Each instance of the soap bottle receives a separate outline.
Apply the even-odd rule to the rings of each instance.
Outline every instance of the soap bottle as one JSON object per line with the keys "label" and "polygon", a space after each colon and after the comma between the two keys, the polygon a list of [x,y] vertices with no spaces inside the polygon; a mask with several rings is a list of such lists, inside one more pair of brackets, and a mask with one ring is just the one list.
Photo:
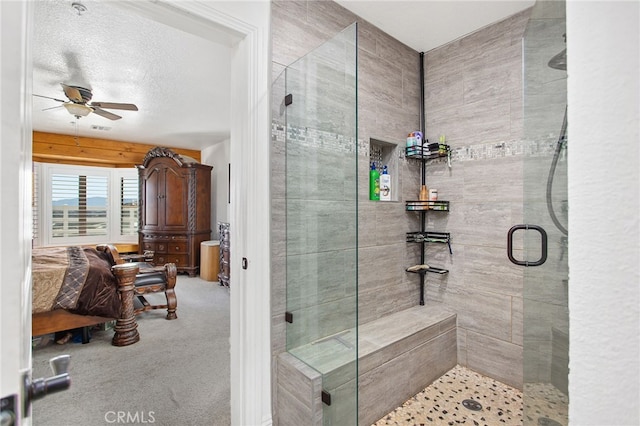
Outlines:
{"label": "soap bottle", "polygon": [[380,200],[380,175],[376,168],[375,163],[371,162],[370,175],[369,199],[375,201]]}
{"label": "soap bottle", "polygon": [[391,177],[388,173],[388,168],[386,164],[383,168],[383,172],[380,178],[380,201],[391,201]]}

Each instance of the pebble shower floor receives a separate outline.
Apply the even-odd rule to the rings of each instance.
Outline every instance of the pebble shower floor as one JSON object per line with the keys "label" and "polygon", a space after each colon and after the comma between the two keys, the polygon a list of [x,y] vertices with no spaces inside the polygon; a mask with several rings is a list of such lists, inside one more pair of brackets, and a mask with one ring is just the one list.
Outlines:
{"label": "pebble shower floor", "polygon": [[[495,426],[500,425],[515,426],[519,425],[542,426],[566,426],[567,411],[566,397],[550,385],[527,385],[527,403],[529,408],[525,419],[523,413],[523,395],[521,391],[457,365],[425,389],[407,401],[403,405],[376,422],[373,426],[400,425],[452,425]],[[471,400],[482,405],[481,411],[470,410],[463,405],[464,400]],[[560,401],[555,403],[548,401]]]}

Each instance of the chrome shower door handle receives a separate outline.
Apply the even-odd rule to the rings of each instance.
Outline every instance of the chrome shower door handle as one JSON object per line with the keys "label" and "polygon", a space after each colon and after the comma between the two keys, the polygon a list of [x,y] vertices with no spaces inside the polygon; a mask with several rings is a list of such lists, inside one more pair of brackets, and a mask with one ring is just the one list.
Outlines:
{"label": "chrome shower door handle", "polygon": [[[525,266],[539,266],[545,263],[547,258],[547,233],[543,228],[537,225],[522,224],[520,225],[516,225],[509,229],[507,237],[507,254],[510,261],[516,265]],[[531,230],[529,229],[537,231],[541,234],[541,257],[536,261],[524,261],[515,259],[513,255],[513,234],[518,230]]]}

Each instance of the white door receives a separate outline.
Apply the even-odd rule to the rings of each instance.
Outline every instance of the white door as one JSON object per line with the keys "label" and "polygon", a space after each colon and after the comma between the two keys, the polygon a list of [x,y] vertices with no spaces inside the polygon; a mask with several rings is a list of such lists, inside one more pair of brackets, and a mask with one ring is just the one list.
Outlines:
{"label": "white door", "polygon": [[[1,104],[0,151],[0,352],[0,397],[2,401],[2,424],[13,415],[17,420],[23,417],[21,405],[22,375],[31,368],[30,326],[31,299],[30,288],[31,215],[30,201],[31,191],[31,125],[25,120],[27,108],[31,108],[30,97],[30,61],[25,52],[28,22],[27,3],[18,1],[4,2],[0,3],[0,63],[1,70],[0,93]],[[31,424],[28,419],[19,423],[25,425]]]}

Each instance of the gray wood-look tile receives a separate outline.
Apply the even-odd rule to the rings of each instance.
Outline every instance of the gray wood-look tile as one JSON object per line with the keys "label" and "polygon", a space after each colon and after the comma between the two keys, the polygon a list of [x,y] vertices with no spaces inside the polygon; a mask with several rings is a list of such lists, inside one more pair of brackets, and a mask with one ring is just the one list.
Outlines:
{"label": "gray wood-look tile", "polygon": [[448,72],[441,76],[433,76],[425,81],[425,103],[431,114],[445,108],[458,107],[464,104],[465,98],[464,99],[465,88],[462,71],[453,68]]}
{"label": "gray wood-look tile", "polygon": [[321,374],[306,364],[290,354],[285,352],[279,355],[277,368],[278,372],[277,378],[279,385],[292,394],[295,398],[300,400],[306,407],[311,408],[311,403],[314,397],[314,389],[313,382],[321,379]]}
{"label": "gray wood-look tile", "polygon": [[271,311],[272,315],[284,314],[286,307],[286,260],[284,256],[271,256],[271,298],[272,302],[271,307]]}
{"label": "gray wood-look tile", "polygon": [[457,360],[460,365],[466,366],[468,365],[467,358],[467,331],[459,326],[457,329]]}
{"label": "gray wood-look tile", "polygon": [[279,426],[298,426],[304,424],[309,424],[312,416],[311,409],[305,405],[300,399],[295,397],[287,389],[280,385],[277,385],[277,417]]}
{"label": "gray wood-look tile", "polygon": [[524,330],[523,315],[523,301],[521,297],[512,297],[512,333],[511,342],[522,347],[523,343],[523,334]]}
{"label": "gray wood-look tile", "polygon": [[399,66],[389,63],[382,62],[380,57],[361,50],[358,57],[358,86],[361,90],[374,96],[377,101],[398,107],[402,107],[402,70]]}
{"label": "gray wood-look tile", "polygon": [[[300,19],[301,17],[295,15],[300,9],[299,5],[294,2],[283,1],[277,5],[272,3],[271,14],[272,61],[287,66],[291,64],[315,48],[321,45],[324,41],[328,39],[327,35],[316,27],[307,23],[306,18]],[[296,43],[292,43],[291,40],[296,40]],[[295,11],[291,8],[295,6]]]}
{"label": "gray wood-look tile", "polygon": [[359,386],[359,425],[365,425],[371,424],[431,383],[451,368],[456,365],[456,333],[453,329],[400,355],[392,360],[366,372],[360,377]]}
{"label": "gray wood-look tile", "polygon": [[278,355],[286,350],[286,323],[284,320],[284,313],[281,313],[272,315],[271,320],[271,343],[272,355],[275,359]]}
{"label": "gray wood-look tile", "polygon": [[523,354],[522,346],[516,345],[502,340],[467,331],[467,363],[469,368],[480,373],[496,379],[508,385],[521,390],[523,386],[523,372],[522,368],[523,362],[522,358]]}
{"label": "gray wood-look tile", "polygon": [[335,34],[342,31],[357,21],[358,17],[354,14],[333,1],[314,1],[312,0],[307,2],[308,22],[317,27],[331,37]]}
{"label": "gray wood-look tile", "polygon": [[469,288],[489,293],[496,293],[502,295],[518,296],[522,295],[523,285],[523,272],[522,267],[513,264],[508,260],[505,247],[498,248],[485,246],[481,247],[477,246],[468,246],[465,250],[465,283]]}
{"label": "gray wood-look tile", "polygon": [[412,307],[403,311],[388,315],[363,325],[359,329],[359,339],[360,343],[359,352],[360,363],[358,367],[361,374],[366,372],[399,356],[400,354],[431,340],[455,327],[455,315],[438,305],[431,304],[429,305]]}
{"label": "gray wood-look tile", "polygon": [[[271,202],[271,254],[272,258],[283,257],[286,255],[286,210],[285,199],[280,199],[274,198]],[[284,267],[284,264],[276,265],[272,263],[272,267]]]}

